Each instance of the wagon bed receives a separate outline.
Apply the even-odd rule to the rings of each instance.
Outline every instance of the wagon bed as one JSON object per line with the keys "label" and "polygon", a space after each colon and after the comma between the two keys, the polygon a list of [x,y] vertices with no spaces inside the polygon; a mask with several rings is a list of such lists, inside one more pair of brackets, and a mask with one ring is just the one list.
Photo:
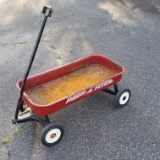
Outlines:
{"label": "wagon bed", "polygon": [[[118,82],[121,78],[124,71],[124,67],[101,55],[97,54],[94,54],[90,56],[85,58],[80,59],[74,62],[58,68],[36,75],[32,76],[27,79],[25,87],[25,91],[23,95],[23,100],[27,105],[31,107],[32,111],[33,111],[37,114],[43,116],[51,114],[58,110],[67,106],[77,101],[86,97],[103,89]],[[106,75],[106,79],[104,75],[102,80],[95,84],[82,89],[76,92],[71,93],[68,95],[59,99],[56,101],[48,103],[36,103],[31,97],[37,96],[32,94],[37,94],[36,91],[42,91],[42,87],[54,81],[60,80],[60,79],[64,78],[64,76],[71,74],[78,70],[80,67],[80,69],[84,67],[94,65],[94,64],[104,66],[106,69],[105,73]],[[19,80],[17,84],[17,88],[20,90],[22,82],[22,80]],[[46,95],[45,91],[40,97],[37,97],[37,99],[43,99]],[[37,90],[34,92],[31,90]],[[30,98],[29,94],[32,95]],[[48,95],[49,97],[52,95]],[[92,80],[94,79],[93,77]]]}

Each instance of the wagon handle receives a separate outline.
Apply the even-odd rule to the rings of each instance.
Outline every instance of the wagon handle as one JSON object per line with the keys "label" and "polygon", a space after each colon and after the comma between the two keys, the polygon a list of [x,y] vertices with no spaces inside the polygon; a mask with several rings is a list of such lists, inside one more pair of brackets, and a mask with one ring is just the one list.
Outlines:
{"label": "wagon handle", "polygon": [[47,17],[51,17],[53,12],[53,9],[51,8],[52,7],[47,5],[43,7],[42,13],[46,15]]}
{"label": "wagon handle", "polygon": [[40,29],[35,45],[30,59],[26,72],[25,72],[21,87],[18,101],[16,109],[14,118],[12,119],[12,123],[16,124],[17,123],[19,110],[21,110],[22,106],[23,106],[23,102],[22,98],[25,87],[25,84],[31,68],[38,48],[42,35],[45,25],[47,21],[47,19],[49,16],[50,18],[53,12],[52,8],[49,6],[44,6],[42,12],[45,15]]}

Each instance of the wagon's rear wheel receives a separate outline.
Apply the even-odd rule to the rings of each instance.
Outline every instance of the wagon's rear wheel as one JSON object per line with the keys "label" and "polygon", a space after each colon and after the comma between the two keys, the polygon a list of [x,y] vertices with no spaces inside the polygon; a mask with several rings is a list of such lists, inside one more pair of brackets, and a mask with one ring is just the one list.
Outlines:
{"label": "wagon's rear wheel", "polygon": [[64,130],[62,126],[58,125],[48,124],[50,125],[45,126],[42,131],[41,134],[41,140],[42,144],[43,144],[47,146],[51,146],[56,144],[62,139],[64,132]]}
{"label": "wagon's rear wheel", "polygon": [[131,95],[131,93],[130,89],[125,89],[123,90],[118,92],[116,96],[115,101],[116,108],[120,108],[126,105],[130,99]]}

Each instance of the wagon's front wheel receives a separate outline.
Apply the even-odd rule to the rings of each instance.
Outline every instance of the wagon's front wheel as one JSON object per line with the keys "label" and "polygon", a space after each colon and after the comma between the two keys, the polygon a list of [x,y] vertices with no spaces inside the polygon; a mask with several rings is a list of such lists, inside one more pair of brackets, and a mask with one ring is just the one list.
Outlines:
{"label": "wagon's front wheel", "polygon": [[120,108],[126,105],[128,102],[131,96],[131,92],[130,89],[125,89],[123,90],[118,92],[116,96],[115,101],[116,108]]}
{"label": "wagon's front wheel", "polygon": [[47,146],[51,146],[56,144],[62,139],[64,132],[64,130],[62,126],[58,125],[48,124],[50,125],[45,126],[42,131],[41,134],[41,140],[42,144],[43,144]]}

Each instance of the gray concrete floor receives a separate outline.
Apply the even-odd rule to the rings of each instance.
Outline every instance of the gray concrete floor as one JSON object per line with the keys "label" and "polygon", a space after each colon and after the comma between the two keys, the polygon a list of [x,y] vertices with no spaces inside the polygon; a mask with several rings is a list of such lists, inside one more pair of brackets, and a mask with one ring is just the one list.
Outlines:
{"label": "gray concrete floor", "polygon": [[[90,0],[86,1],[70,0],[44,0],[34,1],[22,0],[16,1],[0,0],[1,9],[0,12],[0,46],[1,50],[0,59],[0,92],[0,136],[1,142],[5,138],[12,138],[7,144],[0,143],[0,160],[51,160],[53,159],[66,160],[160,160],[160,103],[159,99],[160,95],[160,69],[159,65],[160,59],[160,0],[119,0],[115,1],[109,0]],[[119,84],[120,89],[129,88],[132,90],[132,97],[128,105],[121,109],[115,109],[114,104],[114,96],[101,92],[97,93],[62,110],[50,116],[52,122],[63,126],[65,130],[64,137],[60,143],[50,148],[43,146],[40,141],[40,133],[43,127],[38,124],[34,123],[25,123],[16,125],[12,125],[11,121],[15,110],[18,96],[18,92],[15,86],[16,82],[23,77],[25,71],[38,33],[43,16],[40,12],[45,4],[51,5],[54,10],[53,16],[48,20],[38,52],[32,68],[31,75],[51,69],[73,61],[79,58],[88,56],[93,53],[99,53],[121,63],[126,67],[126,71],[121,82]]]}

